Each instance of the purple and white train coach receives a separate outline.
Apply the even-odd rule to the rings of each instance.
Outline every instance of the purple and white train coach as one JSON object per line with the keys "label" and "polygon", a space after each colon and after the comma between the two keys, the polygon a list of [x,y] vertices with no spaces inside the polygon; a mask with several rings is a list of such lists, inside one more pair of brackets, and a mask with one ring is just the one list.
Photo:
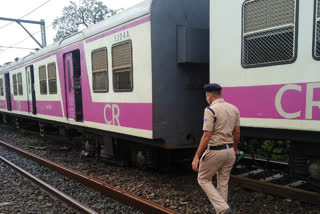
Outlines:
{"label": "purple and white train coach", "polygon": [[13,118],[18,123],[23,120],[40,122],[42,132],[46,124],[63,129],[79,130],[91,140],[102,145],[103,154],[115,157],[118,147],[133,148],[134,152],[131,156],[139,156],[140,163],[144,165],[145,154],[150,153],[149,148],[181,149],[195,147],[201,134],[202,110],[206,105],[201,88],[209,79],[209,1],[205,0],[196,1],[192,0],[146,0],[138,5],[111,17],[76,34],[51,45],[4,67],[0,71],[0,115],[5,119]]}
{"label": "purple and white train coach", "polygon": [[[248,138],[248,146],[258,139],[262,142],[266,139],[291,140],[290,169],[291,175],[320,180],[320,75],[319,71],[320,65],[320,0],[314,0],[307,1],[291,0],[282,1],[276,0],[248,0],[236,1],[231,4],[227,1],[211,0],[210,9],[210,80],[221,83],[224,87],[223,94],[226,100],[234,104],[239,108],[241,116],[241,135]],[[319,181],[316,186],[320,187]]]}

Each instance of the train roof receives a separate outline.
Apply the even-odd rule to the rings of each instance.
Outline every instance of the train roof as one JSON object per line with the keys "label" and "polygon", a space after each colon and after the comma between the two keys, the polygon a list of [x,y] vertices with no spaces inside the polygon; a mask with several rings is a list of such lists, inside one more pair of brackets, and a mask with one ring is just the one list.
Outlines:
{"label": "train roof", "polygon": [[90,26],[82,31],[68,37],[64,38],[59,41],[19,59],[18,61],[10,63],[9,65],[4,65],[0,68],[0,72],[9,71],[13,68],[17,66],[38,58],[59,49],[70,45],[91,37],[107,30],[123,24],[125,23],[143,16],[149,14],[151,9],[151,5],[153,0],[146,0],[118,14],[112,16],[96,24]]}

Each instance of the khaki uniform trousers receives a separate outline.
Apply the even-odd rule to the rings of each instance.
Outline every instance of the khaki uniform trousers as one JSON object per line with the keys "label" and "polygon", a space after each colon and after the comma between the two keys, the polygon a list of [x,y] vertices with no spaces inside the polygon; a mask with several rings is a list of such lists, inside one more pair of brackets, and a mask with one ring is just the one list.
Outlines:
{"label": "khaki uniform trousers", "polygon": [[[217,213],[219,213],[229,208],[229,205],[227,204],[228,196],[228,184],[231,170],[235,162],[235,155],[234,150],[231,146],[231,148],[220,150],[206,150],[200,159],[200,163],[198,175],[198,182],[201,187],[204,191],[215,209]],[[217,174],[217,190],[212,183],[212,179],[215,174]]]}

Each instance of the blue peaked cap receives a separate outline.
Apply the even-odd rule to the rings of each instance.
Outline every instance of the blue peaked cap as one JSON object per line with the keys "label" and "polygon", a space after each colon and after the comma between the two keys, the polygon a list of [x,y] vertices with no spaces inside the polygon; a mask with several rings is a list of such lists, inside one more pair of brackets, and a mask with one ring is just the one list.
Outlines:
{"label": "blue peaked cap", "polygon": [[206,92],[219,91],[223,90],[222,89],[222,88],[219,84],[213,83],[208,84],[204,85],[204,88]]}

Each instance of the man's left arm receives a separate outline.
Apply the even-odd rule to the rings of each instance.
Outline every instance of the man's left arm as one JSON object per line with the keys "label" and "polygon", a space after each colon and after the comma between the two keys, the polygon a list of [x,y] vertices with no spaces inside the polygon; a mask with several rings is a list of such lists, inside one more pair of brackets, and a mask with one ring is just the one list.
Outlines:
{"label": "man's left arm", "polygon": [[234,139],[233,147],[235,152],[237,152],[238,142],[239,144],[240,138],[240,126],[235,126],[233,132],[233,141]]}
{"label": "man's left arm", "polygon": [[192,165],[193,170],[196,172],[198,171],[198,163],[201,156],[206,149],[208,145],[210,138],[212,135],[212,131],[204,131],[203,135],[200,142],[199,146],[193,160]]}
{"label": "man's left arm", "polygon": [[232,135],[233,133],[233,141],[234,139],[233,147],[235,152],[237,152],[238,142],[239,144],[240,138],[240,113],[238,109],[236,109],[236,118],[235,125]]}

